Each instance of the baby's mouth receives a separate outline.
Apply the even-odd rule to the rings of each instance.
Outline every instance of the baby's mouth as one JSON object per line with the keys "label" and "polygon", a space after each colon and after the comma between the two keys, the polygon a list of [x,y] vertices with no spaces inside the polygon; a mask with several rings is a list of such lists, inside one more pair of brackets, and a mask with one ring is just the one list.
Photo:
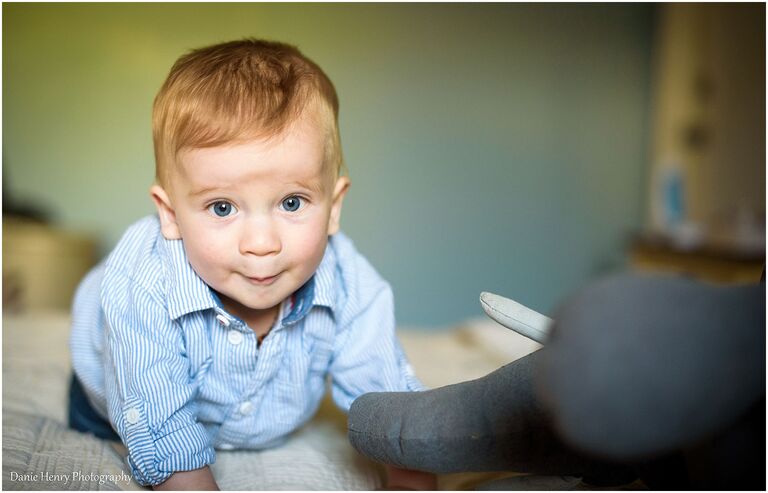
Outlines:
{"label": "baby's mouth", "polygon": [[246,276],[246,278],[250,283],[261,286],[267,286],[273,283],[280,275],[280,273],[274,275],[265,277],[254,277]]}

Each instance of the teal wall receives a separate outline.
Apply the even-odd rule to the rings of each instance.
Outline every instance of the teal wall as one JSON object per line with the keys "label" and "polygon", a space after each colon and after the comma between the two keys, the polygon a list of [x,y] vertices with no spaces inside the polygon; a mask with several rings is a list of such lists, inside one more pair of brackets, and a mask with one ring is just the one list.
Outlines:
{"label": "teal wall", "polygon": [[625,238],[641,227],[647,160],[650,63],[653,11],[651,5],[504,4],[3,4],[3,159],[5,186],[13,198],[51,209],[58,224],[98,235],[106,252],[134,219],[153,211],[147,192],[153,176],[150,116],[152,99],[176,57],[192,48],[249,35],[294,43],[327,71],[340,93],[342,141],[353,184],[345,206],[343,228],[394,287],[400,323],[440,326],[481,314],[476,298],[483,289],[504,294],[548,313],[565,294],[597,275],[622,266]]}

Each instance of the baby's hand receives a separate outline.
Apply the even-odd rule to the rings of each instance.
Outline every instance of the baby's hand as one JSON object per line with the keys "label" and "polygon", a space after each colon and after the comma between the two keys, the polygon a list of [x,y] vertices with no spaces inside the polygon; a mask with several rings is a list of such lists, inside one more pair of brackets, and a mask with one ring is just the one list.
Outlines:
{"label": "baby's hand", "polygon": [[154,486],[153,490],[164,491],[195,490],[214,491],[218,491],[219,489],[208,466],[199,469],[190,471],[179,471],[174,473],[164,482],[158,485]]}
{"label": "baby's hand", "polygon": [[387,474],[387,481],[386,486],[380,490],[420,490],[424,491],[437,489],[437,482],[435,474],[418,471],[403,469],[388,465],[386,466]]}

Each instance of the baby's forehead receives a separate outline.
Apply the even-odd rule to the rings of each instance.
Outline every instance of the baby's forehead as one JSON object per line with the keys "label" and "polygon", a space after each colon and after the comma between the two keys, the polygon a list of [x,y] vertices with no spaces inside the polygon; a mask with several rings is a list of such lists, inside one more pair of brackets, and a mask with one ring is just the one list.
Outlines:
{"label": "baby's forehead", "polygon": [[[258,179],[261,172],[261,178],[273,178],[278,177],[282,180],[307,181],[322,175],[329,180],[338,176],[340,159],[336,159],[334,121],[329,122],[322,111],[305,110],[301,115],[280,129],[257,127],[236,132],[231,131],[219,133],[222,139],[203,141],[198,146],[191,142],[177,153],[173,173],[179,173],[194,182],[227,181],[242,179]],[[211,128],[208,135],[217,135],[217,129]]]}
{"label": "baby's forehead", "polygon": [[223,187],[227,184],[270,182],[276,184],[302,183],[318,187],[327,174],[325,146],[322,140],[307,134],[294,133],[277,139],[255,139],[233,142],[224,145],[213,147],[189,149],[181,155],[179,171],[193,187],[203,187],[212,184]]}

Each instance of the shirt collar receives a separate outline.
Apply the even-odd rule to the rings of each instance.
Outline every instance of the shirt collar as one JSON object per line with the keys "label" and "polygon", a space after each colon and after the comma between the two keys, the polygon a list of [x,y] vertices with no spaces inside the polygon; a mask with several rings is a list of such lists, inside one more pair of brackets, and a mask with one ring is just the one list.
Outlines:
{"label": "shirt collar", "polygon": [[336,257],[334,249],[329,242],[322,260],[315,273],[292,297],[292,304],[287,316],[283,318],[283,323],[288,324],[296,322],[305,316],[313,306],[324,306],[330,308],[332,315],[336,308],[336,290],[334,289],[336,269]]}
{"label": "shirt collar", "polygon": [[[223,308],[220,299],[197,274],[189,263],[181,240],[167,240],[160,235],[159,246],[167,276],[166,291],[169,315],[174,320],[186,314],[207,309]],[[330,241],[320,264],[313,276],[291,296],[290,309],[281,322],[288,324],[296,322],[305,316],[313,306],[324,306],[330,308],[332,313],[336,310],[336,290],[334,289],[336,272],[336,255]]]}
{"label": "shirt collar", "polygon": [[189,313],[212,308],[220,307],[221,303],[218,298],[209,287],[197,274],[189,263],[181,240],[168,240],[160,236],[159,247],[167,277],[166,293],[169,315],[173,320]]}

